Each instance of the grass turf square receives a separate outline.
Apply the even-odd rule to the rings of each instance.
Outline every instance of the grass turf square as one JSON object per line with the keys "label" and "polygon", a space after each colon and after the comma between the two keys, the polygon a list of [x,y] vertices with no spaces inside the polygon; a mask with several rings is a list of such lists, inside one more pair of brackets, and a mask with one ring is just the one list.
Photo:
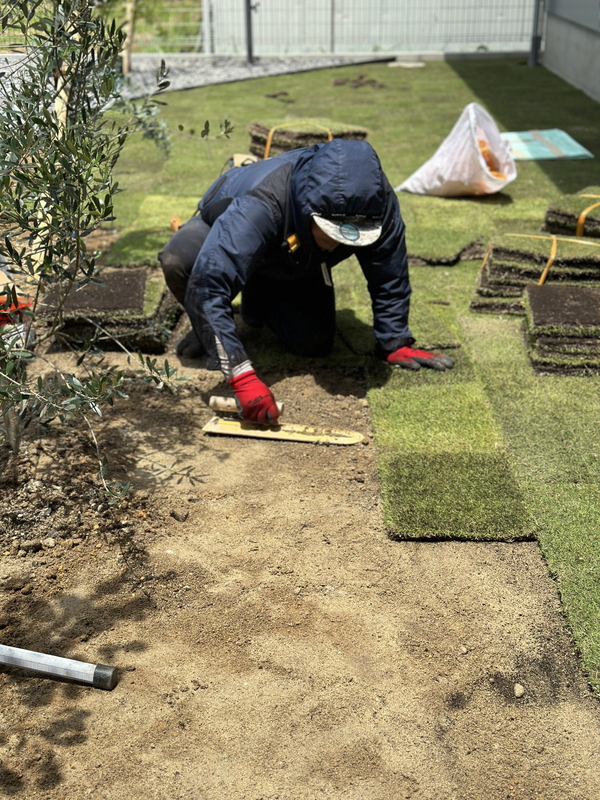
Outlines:
{"label": "grass turf square", "polygon": [[513,474],[505,452],[493,453],[402,453],[382,462],[381,468],[385,517],[390,536],[396,539],[453,539],[460,538],[509,541],[535,538],[534,525]]}

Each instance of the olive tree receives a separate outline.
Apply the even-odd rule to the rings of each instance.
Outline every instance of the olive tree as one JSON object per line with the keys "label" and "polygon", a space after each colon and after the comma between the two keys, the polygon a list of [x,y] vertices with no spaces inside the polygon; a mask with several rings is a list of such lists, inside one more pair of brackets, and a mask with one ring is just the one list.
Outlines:
{"label": "olive tree", "polygon": [[[0,40],[19,41],[18,56],[0,68],[0,263],[4,284],[0,289],[0,399],[5,435],[14,451],[18,447],[20,429],[31,422],[44,424],[58,418],[63,423],[101,413],[102,406],[124,391],[124,373],[114,368],[100,368],[95,363],[70,375],[48,366],[50,377],[31,379],[34,361],[48,358],[43,345],[61,330],[65,300],[69,293],[99,279],[95,256],[86,245],[86,237],[101,225],[113,220],[113,199],[119,190],[113,169],[130,134],[140,131],[167,151],[169,140],[156,101],[150,97],[134,102],[123,99],[123,78],[120,67],[125,36],[121,28],[101,13],[105,3],[88,0],[7,0],[0,12]],[[170,386],[173,372],[166,361],[162,367],[138,354],[135,363],[149,381]],[[168,86],[164,62],[157,75],[157,91]],[[45,310],[44,325],[39,324],[44,303],[51,295],[50,316]]]}

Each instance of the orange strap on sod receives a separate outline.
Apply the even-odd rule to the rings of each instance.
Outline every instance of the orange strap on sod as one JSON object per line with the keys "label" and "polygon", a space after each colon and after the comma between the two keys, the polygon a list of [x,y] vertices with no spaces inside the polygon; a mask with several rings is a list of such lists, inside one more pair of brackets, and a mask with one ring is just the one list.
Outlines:
{"label": "orange strap on sod", "polygon": [[545,282],[548,274],[556,255],[557,249],[557,236],[552,236],[551,252],[549,258],[542,274],[538,282],[538,286],[542,286]]}
{"label": "orange strap on sod", "polygon": [[[554,235],[548,236],[544,236],[524,234],[506,234],[507,236],[543,240],[552,240],[550,256],[542,274],[538,282],[540,286],[544,284],[550,269],[556,256],[557,248],[557,243],[560,241],[573,243],[573,239],[558,237]],[[579,244],[600,247],[600,243],[583,241],[576,244]]]}
{"label": "orange strap on sod", "polygon": [[482,263],[480,269],[480,273],[483,273],[488,261],[492,251],[493,247],[494,246],[490,245],[487,250],[482,261]]}
{"label": "orange strap on sod", "polygon": [[582,237],[584,233],[585,221],[588,213],[594,209],[600,206],[600,202],[597,202],[582,211],[578,218],[575,235],[577,237]]}
{"label": "orange strap on sod", "polygon": [[328,133],[328,141],[332,141],[333,136],[330,130],[323,126],[307,121],[293,121],[295,122],[286,123],[272,127],[269,132],[265,147],[264,159],[266,160],[269,156],[273,138],[274,132],[279,129],[301,125],[310,125],[316,128],[319,128]]}

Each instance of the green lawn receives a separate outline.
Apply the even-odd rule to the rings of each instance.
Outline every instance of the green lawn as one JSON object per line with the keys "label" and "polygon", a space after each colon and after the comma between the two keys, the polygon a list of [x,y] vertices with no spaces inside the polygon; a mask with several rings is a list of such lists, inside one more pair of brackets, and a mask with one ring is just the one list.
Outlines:
{"label": "green lawn", "polygon": [[[390,535],[397,538],[508,540],[537,538],[557,586],[590,682],[600,690],[600,377],[535,376],[526,356],[520,319],[469,313],[479,262],[461,262],[455,266],[412,267],[412,327],[420,343],[443,346],[456,358],[456,369],[447,373],[393,371],[340,345],[332,361],[342,367],[357,357],[368,374],[370,406],[378,443],[384,510]],[[392,185],[396,185],[430,157],[468,102],[479,101],[490,111],[503,131],[561,127],[600,157],[600,106],[540,67],[532,70],[519,61],[429,62],[424,69],[391,69],[384,65],[350,67],[229,84],[167,95],[164,113],[173,130],[200,130],[206,118],[218,129],[218,119],[229,118],[235,129],[231,138],[208,142],[175,134],[171,160],[164,162],[146,141],[131,142],[117,166],[124,191],[117,199],[117,224],[124,235],[109,257],[114,264],[152,260],[168,236],[170,215],[190,216],[201,194],[234,152],[248,152],[248,122],[276,118],[326,118],[367,128]],[[400,195],[410,254],[450,262],[474,240],[487,244],[496,233],[539,230],[547,204],[554,198],[600,182],[598,161],[519,162],[519,178],[500,195],[482,199],[448,200]],[[355,260],[335,269],[340,327],[358,352],[366,354],[372,345],[368,297]],[[301,367],[305,362],[285,357],[265,338],[263,364]],[[338,86],[332,80],[362,74],[386,84],[386,88]],[[286,104],[264,95],[287,90]]]}

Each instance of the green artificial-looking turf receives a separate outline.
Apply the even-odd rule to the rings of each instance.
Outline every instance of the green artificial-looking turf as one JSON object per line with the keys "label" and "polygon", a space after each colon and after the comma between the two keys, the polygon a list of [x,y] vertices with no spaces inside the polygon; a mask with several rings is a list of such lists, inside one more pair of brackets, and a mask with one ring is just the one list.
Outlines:
{"label": "green artificial-looking turf", "polygon": [[526,501],[536,518],[542,532],[541,543],[548,560],[549,567],[555,577],[565,611],[581,654],[588,678],[593,686],[600,691],[600,539],[597,522],[600,518],[600,486],[597,480],[591,481],[580,480],[546,484],[538,482],[526,486]]}
{"label": "green artificial-looking turf", "polygon": [[[553,210],[558,211],[578,217],[581,212],[598,201],[600,201],[600,186],[588,186],[583,188],[580,192],[574,195],[565,195],[552,199],[550,206]],[[592,214],[597,217],[600,213],[596,208]],[[583,195],[594,195],[594,197],[587,197]]]}
{"label": "green artificial-looking turf", "polygon": [[161,271],[156,272],[156,273],[149,275],[146,285],[146,289],[144,298],[143,313],[143,317],[151,317],[157,310],[166,288],[165,281]]}
{"label": "green artificial-looking turf", "polygon": [[466,338],[485,384],[494,417],[504,436],[516,479],[535,523],[539,540],[550,570],[555,578],[576,643],[583,657],[584,667],[593,686],[600,690],[600,571],[599,559],[600,549],[600,452],[598,432],[600,428],[600,376],[585,375],[580,377],[536,375],[529,364],[522,337],[522,323],[516,320],[496,317],[481,317],[465,314],[461,319]]}
{"label": "green artificial-looking turf", "polygon": [[534,232],[538,233],[547,203],[542,199],[513,200],[504,194],[474,198],[443,198],[415,195],[403,192],[398,194],[402,215],[407,227],[407,246],[409,254],[413,259],[421,259],[432,264],[456,263],[465,249],[474,244],[480,244],[480,256],[496,231],[506,230],[520,232],[526,227],[538,226]]}
{"label": "green artificial-looking turf", "polygon": [[120,226],[120,236],[103,261],[109,265],[136,264],[157,264],[157,255],[172,234],[170,224],[172,216],[177,216],[184,223],[193,215],[197,207],[199,197],[189,196],[144,194],[139,192],[117,194],[116,205],[122,210],[116,219]]}
{"label": "green artificial-looking turf", "polygon": [[[490,244],[493,248],[492,257],[504,259],[518,263],[529,260],[542,264],[546,263],[550,255],[552,246],[552,235],[532,230],[525,233],[518,232],[495,235],[490,239]],[[552,267],[582,264],[600,265],[600,242],[588,239],[563,236],[557,238],[556,253]]]}

